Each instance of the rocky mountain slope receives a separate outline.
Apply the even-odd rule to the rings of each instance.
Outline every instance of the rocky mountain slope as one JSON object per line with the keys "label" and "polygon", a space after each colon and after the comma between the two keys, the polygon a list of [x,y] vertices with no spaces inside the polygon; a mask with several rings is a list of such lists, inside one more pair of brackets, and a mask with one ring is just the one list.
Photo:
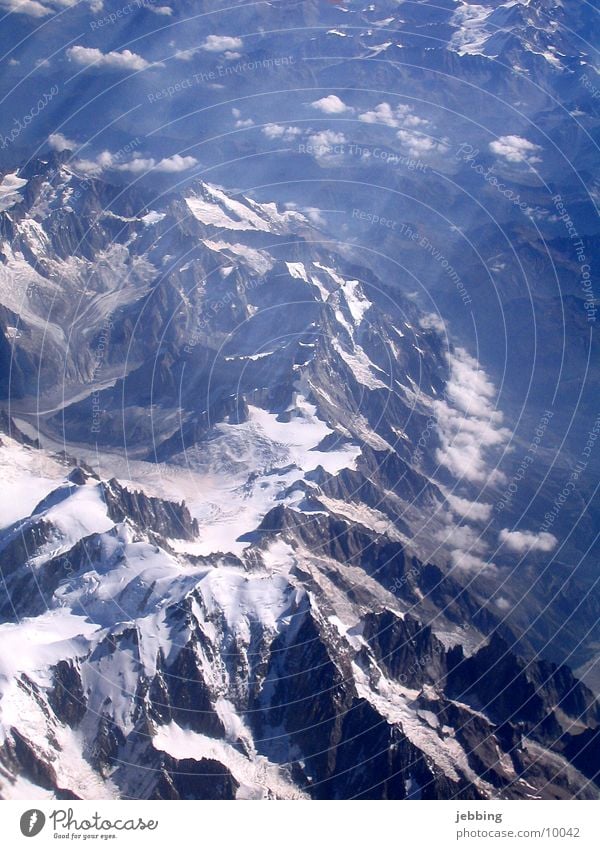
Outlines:
{"label": "rocky mountain slope", "polygon": [[341,249],[302,211],[256,200],[201,180],[160,197],[76,174],[67,151],[8,175],[13,190],[2,214],[2,323],[7,401],[0,456],[6,478],[0,550],[3,583],[0,685],[0,793],[6,798],[596,798],[598,707],[593,693],[568,670],[523,649],[507,615],[519,585],[502,582],[511,556],[490,506],[506,481],[498,463],[511,431],[496,404],[496,388],[472,354],[450,343],[440,316],[420,310],[390,279],[381,279],[354,248]]}
{"label": "rocky mountain slope", "polygon": [[[248,545],[238,554],[193,555],[189,547],[198,531],[186,507],[129,490],[68,463],[3,435],[2,453],[29,473],[44,462],[49,492],[30,513],[3,531],[1,559],[6,595],[2,613],[0,785],[3,798],[567,798],[595,798],[597,705],[592,694],[564,666],[519,660],[497,629],[488,641],[480,635],[498,625],[450,576],[408,554],[403,545],[324,506],[317,495],[270,509]],[[461,621],[477,623],[465,633]]]}

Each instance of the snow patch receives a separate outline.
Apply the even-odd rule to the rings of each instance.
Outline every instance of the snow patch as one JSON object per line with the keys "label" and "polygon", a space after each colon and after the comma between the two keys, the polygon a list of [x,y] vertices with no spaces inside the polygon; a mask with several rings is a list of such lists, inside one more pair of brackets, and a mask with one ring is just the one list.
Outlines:
{"label": "snow patch", "polygon": [[64,482],[65,468],[41,452],[35,451],[2,434],[2,445],[0,445],[0,468],[2,479],[0,490],[0,529],[9,526],[18,520],[29,516],[35,506],[60,484]]}
{"label": "snow patch", "polygon": [[28,181],[17,176],[17,172],[6,174],[2,179],[0,183],[0,213],[19,203],[23,201],[23,197],[19,190],[25,186]]}
{"label": "snow patch", "polygon": [[229,744],[180,727],[174,721],[168,725],[160,726],[153,740],[153,744],[156,749],[167,753],[179,761],[190,757],[196,760],[211,759],[220,762],[229,770],[240,786],[237,792],[237,799],[267,799],[269,788],[278,799],[296,799],[305,798],[305,794],[294,787],[282,768],[269,762],[265,757],[255,755],[252,761]]}
{"label": "snow patch", "polygon": [[484,25],[494,10],[492,8],[474,4],[462,3],[451,18],[451,23],[458,28],[450,42],[450,47],[460,55],[470,54],[475,55],[479,54],[484,55],[483,49],[491,35]]}
{"label": "snow patch", "polygon": [[165,218],[166,213],[160,213],[156,211],[150,211],[140,219],[143,222],[144,226],[148,227],[158,223]]}

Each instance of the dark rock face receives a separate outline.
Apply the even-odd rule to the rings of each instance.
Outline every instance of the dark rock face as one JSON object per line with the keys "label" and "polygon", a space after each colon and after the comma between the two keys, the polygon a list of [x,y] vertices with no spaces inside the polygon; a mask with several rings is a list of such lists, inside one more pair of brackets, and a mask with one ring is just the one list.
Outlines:
{"label": "dark rock face", "polygon": [[77,667],[71,662],[61,660],[56,666],[53,674],[54,686],[48,692],[48,703],[59,720],[73,728],[77,727],[85,714],[85,696],[79,671]]}
{"label": "dark rock face", "polygon": [[[489,643],[469,658],[463,658],[460,646],[449,654],[446,692],[450,696],[483,712],[502,729],[501,739],[505,743],[507,733],[514,742],[517,732],[563,755],[581,772],[591,778],[596,777],[598,771],[593,759],[600,714],[595,698],[585,685],[575,679],[569,670],[544,661],[526,663],[514,655],[505,641],[494,634]],[[526,775],[529,769],[527,752],[522,746],[513,744],[509,750],[516,768]],[[580,724],[582,720],[592,726],[582,733]],[[570,782],[565,778],[567,788]]]}
{"label": "dark rock face", "polygon": [[[460,649],[452,652],[451,665],[448,674],[448,692],[458,698],[485,711],[494,720],[502,724],[509,721],[533,728],[541,724],[542,731],[537,732],[541,739],[544,735],[544,721],[549,719],[548,710],[556,710],[575,720],[579,719],[596,724],[600,721],[600,713],[595,698],[585,685],[575,679],[570,671],[545,662],[526,663],[512,653],[507,643],[495,633],[489,643],[472,656],[467,658],[462,657]],[[557,723],[556,730],[560,735],[560,727]],[[553,733],[550,726],[548,733]]]}
{"label": "dark rock face", "polygon": [[231,800],[236,798],[236,793],[240,785],[226,768],[220,762],[203,758],[199,760],[188,758],[177,760],[165,755],[162,759],[162,775],[151,798],[156,799],[213,800]]}
{"label": "dark rock face", "polygon": [[0,608],[6,620],[11,621],[29,615],[36,615],[47,609],[49,601],[61,582],[70,577],[82,568],[82,564],[89,565],[97,561],[103,555],[103,541],[96,535],[82,539],[66,554],[50,558],[34,571],[26,564],[43,548],[56,538],[56,528],[42,519],[34,523],[20,527],[14,533],[13,538],[4,549],[0,550],[0,564],[7,563],[6,576],[7,597]]}
{"label": "dark rock face", "polygon": [[[25,565],[35,552],[53,536],[54,529],[50,523],[42,521],[15,528],[7,535],[5,544],[0,550],[0,565],[3,572],[6,590],[6,595],[0,603],[0,610],[4,619],[9,621],[16,617],[39,612],[41,602],[37,600],[36,585],[36,578]],[[52,591],[57,587],[58,579],[52,575],[54,569],[50,568],[41,575],[38,585],[43,589],[45,585]],[[58,566],[59,570],[64,572],[64,567]]]}
{"label": "dark rock face", "polygon": [[435,684],[444,678],[446,671],[446,652],[443,646],[432,633],[430,628],[424,627],[421,622],[408,615],[401,619],[389,611],[384,611],[379,614],[369,614],[365,617],[363,633],[376,660],[387,676],[412,688],[420,689],[427,684]]}
{"label": "dark rock face", "polygon": [[197,521],[193,519],[184,503],[178,504],[147,496],[139,491],[133,492],[120,485],[116,479],[112,479],[105,484],[100,484],[110,518],[117,523],[130,519],[144,530],[154,532],[162,537],[170,537],[191,540],[198,536],[198,526]]}
{"label": "dark rock face", "polygon": [[225,730],[212,704],[210,691],[202,677],[198,665],[198,657],[195,644],[192,640],[188,645],[182,648],[173,664],[165,669],[164,676],[166,691],[169,696],[170,713],[174,721],[178,722],[180,725],[211,737],[219,738],[225,736]]}
{"label": "dark rock face", "polygon": [[109,714],[104,714],[99,717],[96,735],[85,754],[91,765],[103,776],[109,775],[125,742],[125,736]]}
{"label": "dark rock face", "polygon": [[20,735],[18,731],[13,731],[12,739],[3,745],[2,759],[7,766],[18,765],[20,774],[24,775],[32,782],[47,790],[54,790],[57,786],[56,772],[34,745]]}
{"label": "dark rock face", "polygon": [[583,774],[587,776],[591,781],[598,784],[600,776],[600,730],[597,726],[595,729],[587,729],[579,734],[571,736],[566,742],[565,753],[570,762]]}

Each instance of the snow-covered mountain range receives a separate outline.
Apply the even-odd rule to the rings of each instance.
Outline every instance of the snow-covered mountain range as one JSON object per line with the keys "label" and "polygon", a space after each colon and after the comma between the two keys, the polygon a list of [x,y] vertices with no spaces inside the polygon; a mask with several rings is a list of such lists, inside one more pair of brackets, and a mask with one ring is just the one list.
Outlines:
{"label": "snow-covered mountain range", "polygon": [[593,285],[581,275],[598,242],[593,136],[597,126],[597,16],[585,3],[329,2],[140,4],[27,2],[0,0],[11,36],[1,69],[7,109],[0,118],[0,577],[0,798],[588,799],[599,798],[597,523],[595,439],[599,431]]}
{"label": "snow-covered mountain range", "polygon": [[[352,257],[339,255],[302,213],[256,202],[201,182],[148,208],[136,197],[96,180],[81,184],[61,155],[10,177],[17,190],[5,209],[3,310],[12,323],[11,414],[0,451],[8,474],[3,520],[2,747],[3,794],[75,797],[442,797],[596,796],[586,753],[579,756],[580,743],[598,722],[594,696],[564,668],[517,657],[502,594],[484,602],[480,583],[470,591],[472,574],[491,587],[499,567],[490,558],[494,530],[488,502],[468,499],[469,489],[494,491],[503,481],[496,462],[510,433],[494,405],[495,389],[476,361],[462,349],[448,348],[439,317],[422,313]],[[59,451],[61,438],[86,459],[77,462]],[[46,447],[31,443],[34,430]]]}

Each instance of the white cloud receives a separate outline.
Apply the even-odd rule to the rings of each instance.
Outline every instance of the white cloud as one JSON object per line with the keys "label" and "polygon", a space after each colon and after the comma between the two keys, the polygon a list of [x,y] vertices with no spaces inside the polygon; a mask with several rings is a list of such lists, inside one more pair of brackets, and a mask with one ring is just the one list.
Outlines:
{"label": "white cloud", "polygon": [[315,207],[306,207],[301,210],[315,226],[322,227],[326,227],[326,222],[322,214],[321,210]]}
{"label": "white cloud", "polygon": [[536,533],[528,531],[511,531],[504,529],[499,532],[499,539],[502,544],[510,550],[521,554],[532,551],[550,552],[555,548],[558,542],[557,538],[553,535],[547,532]]}
{"label": "white cloud", "polygon": [[77,64],[84,66],[88,66],[92,65],[97,68],[120,70],[139,71],[149,68],[152,64],[139,55],[127,50],[121,52],[115,51],[104,54],[97,48],[88,48],[81,46],[74,46],[67,50],[68,57]]}
{"label": "white cloud", "polygon": [[78,0],[45,0],[0,0],[0,9],[19,14],[24,14],[33,17],[38,18],[53,14],[57,11],[55,7],[69,7],[76,4]]}
{"label": "white cloud", "polygon": [[499,610],[505,611],[509,610],[512,606],[508,599],[504,597],[500,596],[494,601]]}
{"label": "white cloud", "polygon": [[410,129],[400,129],[396,135],[409,155],[416,158],[428,155],[434,153],[442,153],[446,151],[448,147],[445,141],[439,141],[420,132],[416,132]]}
{"label": "white cloud", "polygon": [[0,8],[4,9],[7,11],[39,18],[50,14],[54,11],[43,3],[36,0],[0,0]]}
{"label": "white cloud", "polygon": [[109,151],[105,150],[106,151],[101,152],[96,160],[101,169],[111,168],[119,159]]}
{"label": "white cloud", "polygon": [[98,175],[104,170],[112,168],[119,160],[119,157],[107,150],[103,151],[93,160],[83,159],[76,160],[73,164],[78,171],[91,175]]}
{"label": "white cloud", "polygon": [[61,133],[53,133],[48,138],[49,146],[54,150],[61,152],[65,150],[76,150],[79,146],[77,143],[69,139]]}
{"label": "white cloud", "polygon": [[118,166],[116,170],[133,173],[140,173],[151,170],[162,173],[179,173],[183,171],[188,170],[197,164],[198,160],[191,156],[182,157],[181,155],[177,154],[170,157],[161,159],[157,162],[154,158],[134,157],[131,161]]}
{"label": "white cloud", "polygon": [[263,135],[270,139],[275,139],[290,140],[301,134],[301,130],[297,127],[274,124],[269,124],[262,128]]}
{"label": "white cloud", "polygon": [[435,313],[429,313],[422,317],[419,322],[420,327],[426,330],[433,330],[445,336],[446,332],[446,326],[441,318],[442,317]]}
{"label": "white cloud", "polygon": [[491,562],[486,561],[479,556],[458,550],[451,552],[451,560],[453,567],[466,572],[478,572],[495,569],[495,564]]}
{"label": "white cloud", "polygon": [[510,436],[510,431],[502,426],[503,414],[495,409],[492,403],[495,393],[495,388],[477,361],[462,348],[458,348],[447,356],[450,372],[444,399],[435,400],[433,404],[440,446],[436,452],[436,460],[457,478],[479,483],[498,483],[504,481],[504,475],[496,470],[489,471],[487,459],[490,451],[504,444]]}
{"label": "white cloud", "polygon": [[318,158],[321,157],[327,157],[333,154],[339,153],[340,146],[345,144],[347,140],[344,134],[335,132],[331,130],[325,130],[309,136],[308,141],[309,151]]}
{"label": "white cloud", "polygon": [[471,553],[478,554],[482,554],[487,550],[488,546],[475,529],[467,525],[461,525],[459,526],[450,526],[439,530],[436,534],[436,539],[445,546],[455,549],[466,550]]}
{"label": "white cloud", "polygon": [[445,496],[453,512],[462,518],[467,518],[473,521],[488,521],[491,515],[492,505],[487,503],[473,502],[467,499],[445,492]]}
{"label": "white cloud", "polygon": [[524,163],[533,164],[541,161],[539,157],[535,156],[536,152],[542,150],[539,146],[517,135],[500,136],[497,140],[490,143],[489,147],[492,152],[512,163]]}
{"label": "white cloud", "polygon": [[134,158],[128,162],[115,166],[116,170],[136,174],[145,172],[154,168],[156,164],[156,160],[151,157],[144,157],[140,156]]}
{"label": "white cloud", "polygon": [[114,170],[127,173],[140,174],[151,170],[162,173],[179,173],[197,165],[198,160],[191,156],[182,156],[178,154],[157,161],[154,157],[145,157],[139,154],[135,155],[127,162],[121,162],[122,157],[105,149],[93,160],[81,159],[74,162],[74,167],[80,172],[91,175],[97,175],[106,170]]}
{"label": "white cloud", "polygon": [[86,175],[98,175],[101,173],[102,169],[96,160],[78,159],[72,163],[75,170]]}
{"label": "white cloud", "polygon": [[493,506],[489,504],[479,504],[453,495],[442,488],[452,512],[447,511],[443,517],[446,526],[436,531],[435,538],[441,548],[449,552],[450,561],[453,566],[464,571],[481,571],[495,568],[495,564],[490,562],[485,559],[489,546],[479,531],[470,525],[464,524],[454,524],[453,513],[470,520],[488,520]]}
{"label": "white cloud", "polygon": [[394,109],[389,103],[384,101],[378,104],[373,110],[359,114],[359,120],[365,123],[376,124],[382,124],[393,128],[426,126],[429,122],[414,115],[411,107],[402,103]]}
{"label": "white cloud", "polygon": [[221,52],[238,50],[242,48],[243,42],[241,38],[229,36],[209,35],[205,40],[201,46],[203,50],[210,52]]}
{"label": "white cloud", "polygon": [[198,164],[198,160],[194,157],[190,156],[183,156],[176,154],[168,158],[164,158],[157,163],[155,170],[165,173],[178,173],[189,169]]}
{"label": "white cloud", "polygon": [[173,11],[171,7],[165,5],[156,7],[149,5],[144,8],[148,8],[151,12],[160,16],[173,16]]}
{"label": "white cloud", "polygon": [[232,113],[233,117],[237,119],[235,123],[235,128],[243,128],[247,127],[254,126],[254,122],[252,118],[243,119],[241,111],[239,108],[232,108]]}
{"label": "white cloud", "polygon": [[345,104],[338,96],[332,94],[312,102],[311,106],[326,114],[342,114],[348,111],[352,111],[350,107]]}
{"label": "white cloud", "polygon": [[415,115],[411,114],[406,114],[404,118],[400,121],[404,127],[411,128],[423,127],[428,126],[430,122]]}
{"label": "white cloud", "polygon": [[399,126],[397,119],[392,108],[388,102],[382,102],[376,106],[374,110],[363,113],[359,115],[359,120],[365,123],[381,123],[393,127]]}
{"label": "white cloud", "polygon": [[174,55],[176,60],[183,61],[190,61],[198,51],[198,48],[191,48],[193,49],[181,50],[177,50]]}

